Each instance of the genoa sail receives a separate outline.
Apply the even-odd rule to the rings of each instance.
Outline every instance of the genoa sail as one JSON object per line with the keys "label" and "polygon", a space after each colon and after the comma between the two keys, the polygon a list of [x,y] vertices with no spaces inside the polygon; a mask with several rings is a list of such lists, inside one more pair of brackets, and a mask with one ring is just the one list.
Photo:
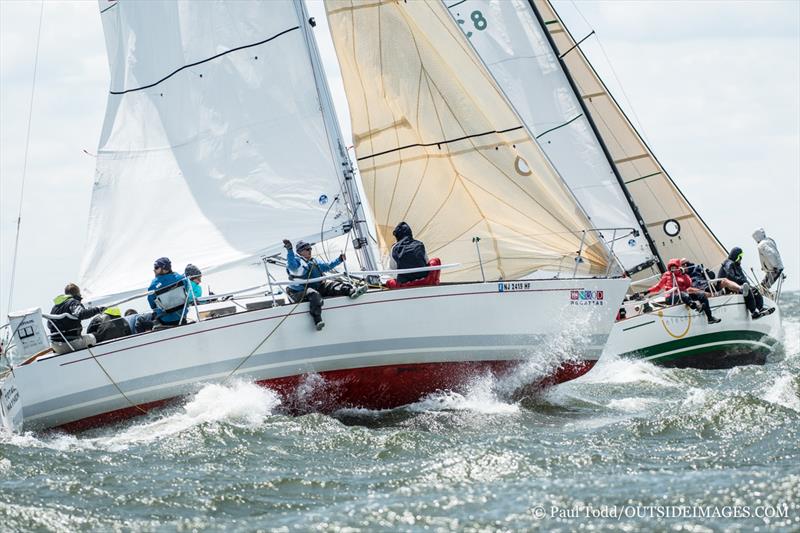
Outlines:
{"label": "genoa sail", "polygon": [[279,252],[282,237],[302,238],[333,232],[346,218],[329,211],[336,197],[342,193],[342,163],[329,136],[334,134],[326,123],[304,26],[302,6],[291,0],[269,2],[169,1],[100,3],[111,75],[106,115],[98,150],[97,166],[90,213],[88,241],[82,267],[81,284],[92,295],[109,295],[146,286],[153,258],[168,255],[177,269],[190,262],[209,273],[266,252]]}
{"label": "genoa sail", "polygon": [[[442,272],[447,281],[480,280],[482,271],[490,279],[515,279],[537,270],[573,271],[577,252],[582,251],[581,272],[602,273],[608,270],[608,256],[586,216],[458,28],[453,23],[445,7],[437,2],[413,2],[326,0],[325,6],[350,108],[354,145],[365,193],[374,214],[380,250],[385,257],[393,242],[392,229],[402,219],[411,225],[417,238],[425,242],[429,256],[437,256],[449,263],[461,263],[461,268]],[[479,237],[480,261],[473,239]]]}
{"label": "genoa sail", "polygon": [[599,77],[548,0],[533,0],[533,5],[539,14],[580,93],[582,99],[598,129],[600,135],[611,156],[612,160],[643,220],[654,245],[662,259],[686,257],[710,267],[718,266],[727,256],[725,249],[684,196],[658,161]]}
{"label": "genoa sail", "polygon": [[[451,1],[447,3],[451,14],[541,147],[584,209],[595,227],[603,229],[602,237],[626,270],[633,271],[645,264],[657,263],[636,217],[605,155],[548,39],[527,0],[477,0]],[[616,232],[612,228],[631,228]]]}

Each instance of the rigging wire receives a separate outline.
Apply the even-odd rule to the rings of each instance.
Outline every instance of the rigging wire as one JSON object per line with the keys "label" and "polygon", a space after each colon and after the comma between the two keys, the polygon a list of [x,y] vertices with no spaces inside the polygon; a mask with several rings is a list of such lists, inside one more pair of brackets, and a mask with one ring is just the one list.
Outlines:
{"label": "rigging wire", "polygon": [[15,279],[16,265],[17,261],[24,195],[27,167],[30,139],[33,106],[38,68],[38,63],[44,7],[44,0],[41,1],[36,44],[34,66],[32,82],[26,138],[24,154],[18,211],[14,249],[12,257],[11,274],[7,310],[11,309]]}

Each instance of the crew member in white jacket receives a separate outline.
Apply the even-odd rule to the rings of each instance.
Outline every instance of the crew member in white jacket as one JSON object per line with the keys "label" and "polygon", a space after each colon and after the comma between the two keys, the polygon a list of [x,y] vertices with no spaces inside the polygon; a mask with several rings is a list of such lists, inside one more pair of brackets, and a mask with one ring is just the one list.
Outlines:
{"label": "crew member in white jacket", "polygon": [[757,244],[762,269],[766,274],[761,284],[765,288],[769,288],[781,277],[784,268],[781,257],[776,244],[772,238],[767,238],[764,228],[758,228],[753,232],[753,237]]}

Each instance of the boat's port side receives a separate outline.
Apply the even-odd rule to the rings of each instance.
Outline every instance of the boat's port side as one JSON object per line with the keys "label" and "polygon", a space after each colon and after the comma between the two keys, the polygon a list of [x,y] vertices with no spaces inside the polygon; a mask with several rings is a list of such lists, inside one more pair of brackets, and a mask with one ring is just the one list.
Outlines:
{"label": "boat's port side", "polygon": [[[583,279],[579,280],[532,280],[517,284],[495,283],[422,287],[414,289],[370,292],[358,299],[330,299],[323,312],[328,326],[322,331],[315,331],[306,303],[227,315],[176,328],[128,337],[87,350],[43,357],[15,369],[24,404],[26,429],[57,427],[77,428],[135,415],[170,399],[192,393],[204,384],[235,379],[266,384],[282,391],[288,409],[294,407],[298,389],[313,389],[318,376],[329,407],[393,408],[439,390],[458,390],[474,376],[511,374],[514,379],[525,377],[516,388],[561,382],[584,374],[599,357],[613,323],[614,314],[629,283],[623,279]],[[512,371],[516,364],[533,361],[538,371],[530,376]],[[571,325],[572,336],[565,343],[565,324]],[[313,394],[305,400],[317,411]],[[559,349],[547,348],[552,340]]]}
{"label": "boat's port side", "polygon": [[[651,310],[616,322],[609,339],[606,351],[622,357],[640,359],[664,366],[681,368],[722,369],[751,364],[764,364],[768,358],[780,345],[782,333],[779,311],[758,319],[752,319],[747,311],[741,295],[720,295],[709,299],[714,316],[722,319],[720,323],[709,324],[702,313],[691,309],[681,304]],[[766,307],[775,305],[771,300],[765,300]]]}

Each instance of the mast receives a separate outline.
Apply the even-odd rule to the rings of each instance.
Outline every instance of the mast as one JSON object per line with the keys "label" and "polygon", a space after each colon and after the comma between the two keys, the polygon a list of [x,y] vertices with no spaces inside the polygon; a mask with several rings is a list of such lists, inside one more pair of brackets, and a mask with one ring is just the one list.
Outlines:
{"label": "mast", "polygon": [[[583,113],[607,160],[621,189],[633,212],[640,226],[653,255],[657,258],[659,268],[662,273],[666,271],[664,262],[649,232],[641,214],[620,174],[606,145],[589,111],[575,82],[566,66],[562,55],[558,53],[558,49],[533,0],[527,0],[554,54],[558,59],[559,64],[581,108]],[[637,271],[648,267],[649,265],[641,265]]]}
{"label": "mast", "polygon": [[342,179],[343,200],[351,216],[352,230],[356,236],[352,242],[358,256],[360,264],[367,270],[377,270],[377,263],[371,251],[368,237],[369,233],[363,206],[355,179],[355,170],[342,140],[342,136],[326,77],[324,72],[315,38],[311,29],[317,25],[309,15],[302,0],[295,0],[295,5],[301,25],[301,30],[306,41],[320,102],[322,114],[333,159],[337,162]]}

